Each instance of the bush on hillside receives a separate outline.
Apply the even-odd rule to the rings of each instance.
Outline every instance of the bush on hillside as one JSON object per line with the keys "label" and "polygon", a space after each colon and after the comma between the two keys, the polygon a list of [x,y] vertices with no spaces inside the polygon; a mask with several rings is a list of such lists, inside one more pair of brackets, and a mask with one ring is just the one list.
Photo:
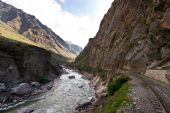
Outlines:
{"label": "bush on hillside", "polygon": [[128,76],[122,75],[115,80],[110,82],[107,87],[108,94],[111,96],[114,95],[115,92],[120,89],[123,84],[129,80]]}

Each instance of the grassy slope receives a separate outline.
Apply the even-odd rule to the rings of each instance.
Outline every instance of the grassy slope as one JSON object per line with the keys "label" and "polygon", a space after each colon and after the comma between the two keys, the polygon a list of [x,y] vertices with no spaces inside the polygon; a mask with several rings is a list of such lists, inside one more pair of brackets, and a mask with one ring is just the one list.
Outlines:
{"label": "grassy slope", "polygon": [[43,45],[36,43],[35,43],[31,41],[25,37],[19,34],[14,30],[10,27],[8,26],[4,23],[0,21],[0,36],[2,36],[14,41],[16,41],[30,45],[31,45],[43,48]]}
{"label": "grassy slope", "polygon": [[122,103],[123,105],[129,102],[128,96],[127,96],[129,88],[129,83],[127,82],[124,84],[123,84],[121,88],[112,96],[107,97],[105,101],[105,103],[104,101],[102,108],[101,106],[95,109],[96,110],[92,113],[116,113],[118,109],[120,109],[122,107]]}
{"label": "grassy slope", "polygon": [[64,57],[66,58],[64,59],[71,60],[75,58],[75,56],[76,55],[72,54],[66,50],[59,47],[52,48],[45,46],[44,45],[40,43],[36,43],[30,40],[24,36],[19,34],[20,33],[18,33],[12,28],[7,25],[1,21],[0,22],[0,36],[5,37],[8,39],[19,42],[34,46],[35,46],[46,49],[47,50],[55,53]]}

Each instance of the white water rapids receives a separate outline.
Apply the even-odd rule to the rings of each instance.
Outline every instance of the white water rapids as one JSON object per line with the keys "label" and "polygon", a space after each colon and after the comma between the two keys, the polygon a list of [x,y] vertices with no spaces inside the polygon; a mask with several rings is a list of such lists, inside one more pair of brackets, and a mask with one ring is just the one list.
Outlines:
{"label": "white water rapids", "polygon": [[[77,72],[73,71],[75,70],[66,69],[64,70],[69,74],[63,74],[60,78],[60,79],[55,80],[54,85],[52,89],[41,96],[39,100],[34,102],[29,102],[28,104],[24,105],[21,106],[7,112],[4,113],[22,113],[23,109],[31,109],[35,110],[31,113],[75,113],[75,107],[79,104],[80,104],[84,103],[88,101],[89,97],[91,97],[95,98],[95,92],[93,88],[89,85],[89,81],[86,80],[82,78],[82,75]],[[69,79],[69,76],[73,76],[71,75],[75,76],[75,79]]]}

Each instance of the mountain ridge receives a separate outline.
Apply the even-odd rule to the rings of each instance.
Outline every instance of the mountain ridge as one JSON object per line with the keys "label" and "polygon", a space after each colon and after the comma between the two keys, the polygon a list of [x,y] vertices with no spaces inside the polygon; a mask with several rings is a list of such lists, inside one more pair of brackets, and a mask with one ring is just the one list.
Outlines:
{"label": "mountain ridge", "polygon": [[79,53],[84,49],[78,45],[71,43],[73,42],[67,41],[66,42],[69,46],[69,50],[73,53],[77,55],[81,54]]}
{"label": "mountain ridge", "polygon": [[26,13],[21,10],[16,8],[11,5],[9,5],[1,1],[0,2],[0,20],[7,24],[9,26],[13,28],[19,33],[25,36],[30,40],[37,43],[41,43],[47,47],[45,48],[52,48],[57,51],[58,48],[62,48],[68,55],[66,56],[70,57],[75,58],[76,55],[68,50],[69,49],[69,45],[61,38],[57,35],[49,28],[45,25],[44,25],[34,16]]}

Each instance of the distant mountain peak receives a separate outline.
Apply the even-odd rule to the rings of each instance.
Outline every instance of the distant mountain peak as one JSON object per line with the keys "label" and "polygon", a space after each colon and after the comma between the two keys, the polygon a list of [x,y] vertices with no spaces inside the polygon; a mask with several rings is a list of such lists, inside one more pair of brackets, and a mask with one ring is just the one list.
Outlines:
{"label": "distant mountain peak", "polygon": [[84,49],[78,45],[76,45],[69,41],[66,41],[66,42],[69,46],[69,50],[73,53],[77,55],[81,54],[79,53]]}

